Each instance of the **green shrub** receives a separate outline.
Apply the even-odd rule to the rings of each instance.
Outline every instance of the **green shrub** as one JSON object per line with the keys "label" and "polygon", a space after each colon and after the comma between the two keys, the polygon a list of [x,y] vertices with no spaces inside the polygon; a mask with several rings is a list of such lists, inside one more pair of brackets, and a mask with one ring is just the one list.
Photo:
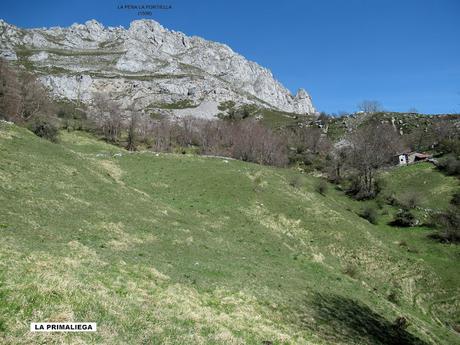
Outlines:
{"label": "green shrub", "polygon": [[67,113],[65,110],[61,109],[59,109],[57,113],[57,117],[60,118],[72,118],[71,114]]}
{"label": "green shrub", "polygon": [[407,209],[414,209],[420,206],[422,199],[422,195],[418,192],[411,191],[406,193],[400,197],[399,204],[400,205]]}
{"label": "green shrub", "polygon": [[398,316],[393,323],[393,327],[395,330],[400,332],[401,331],[406,329],[409,325],[408,319],[403,316]]}
{"label": "green shrub", "polygon": [[363,218],[367,220],[372,224],[377,224],[377,220],[378,216],[377,212],[375,208],[370,206],[368,206],[363,209],[363,210],[359,215]]}
{"label": "green shrub", "polygon": [[347,177],[346,186],[346,194],[356,200],[368,200],[373,199],[377,195],[375,187],[375,180],[373,184],[374,186],[372,190],[368,190],[368,189],[364,187],[363,182],[360,176],[356,175],[351,175]]}
{"label": "green shrub", "polygon": [[377,208],[381,210],[381,208],[382,210],[385,204],[385,200],[380,197],[379,197],[375,200]]}
{"label": "green shrub", "polygon": [[235,102],[229,101],[230,103],[225,102],[219,105],[218,109],[226,112],[221,112],[218,116],[219,118],[234,121],[242,120],[247,118],[253,115],[257,112],[257,106],[250,104],[245,104],[235,108]]}
{"label": "green shrub", "polygon": [[437,148],[437,151],[441,151],[440,152],[445,154],[449,153],[453,153],[459,155],[460,155],[460,139],[456,138],[457,139],[445,139],[440,142]]}
{"label": "green shrub", "polygon": [[460,159],[457,157],[451,155],[439,161],[438,166],[439,169],[449,175],[459,176],[460,174]]}
{"label": "green shrub", "polygon": [[383,178],[379,178],[375,180],[374,184],[375,194],[378,195],[387,188],[387,184],[386,180],[382,179]]}
{"label": "green shrub", "polygon": [[289,185],[295,188],[301,188],[303,185],[303,180],[301,176],[299,175],[295,175],[291,177],[289,181]]}
{"label": "green shrub", "polygon": [[58,134],[59,131],[58,128],[51,119],[45,117],[42,117],[38,118],[30,124],[29,129],[38,136],[48,140],[52,142],[57,142]]}
{"label": "green shrub", "polygon": [[323,180],[319,180],[321,181],[318,181],[315,187],[315,191],[322,195],[325,195],[327,193],[328,187],[327,182]]}
{"label": "green shrub", "polygon": [[406,209],[400,209],[396,214],[393,220],[390,224],[394,226],[407,227],[412,227],[416,225],[417,225],[417,221],[416,217],[412,214],[410,210]]}
{"label": "green shrub", "polygon": [[221,103],[218,105],[218,109],[221,111],[224,111],[232,108],[237,104],[233,101],[229,100],[230,101],[225,101]]}
{"label": "green shrub", "polygon": [[456,191],[458,192],[455,192],[452,198],[450,203],[453,205],[458,206],[460,206],[460,191]]}
{"label": "green shrub", "polygon": [[390,194],[383,197],[385,203],[391,206],[397,206],[399,203],[395,195],[394,194]]}
{"label": "green shrub", "polygon": [[431,236],[440,240],[444,242],[460,242],[460,207],[452,206],[446,211],[436,214],[432,216],[432,225],[438,229],[437,233]]}

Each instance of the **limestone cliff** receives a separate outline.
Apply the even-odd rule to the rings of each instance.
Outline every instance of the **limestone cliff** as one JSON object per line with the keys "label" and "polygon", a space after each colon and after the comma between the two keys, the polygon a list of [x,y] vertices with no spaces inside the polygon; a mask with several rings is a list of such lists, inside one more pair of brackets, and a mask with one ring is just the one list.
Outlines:
{"label": "limestone cliff", "polygon": [[0,20],[0,57],[16,61],[39,75],[40,80],[49,87],[55,97],[91,103],[94,92],[108,92],[121,103],[127,105],[133,103],[138,109],[164,109],[176,115],[188,114],[209,117],[217,114],[219,103],[230,100],[240,104],[254,103],[260,106],[300,114],[315,112],[310,96],[302,88],[294,96],[274,78],[270,71],[236,53],[226,45],[168,30],[153,20],[134,20],[128,29],[121,27],[105,27],[94,20],[64,28],[59,27],[32,29],[21,29]]}

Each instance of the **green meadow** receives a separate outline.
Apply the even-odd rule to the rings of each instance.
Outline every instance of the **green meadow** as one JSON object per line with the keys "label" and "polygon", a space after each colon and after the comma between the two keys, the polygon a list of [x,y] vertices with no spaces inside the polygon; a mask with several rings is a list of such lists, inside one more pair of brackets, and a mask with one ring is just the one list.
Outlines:
{"label": "green meadow", "polygon": [[[363,204],[350,199],[331,185],[324,196],[314,191],[319,179],[290,169],[273,168],[224,158],[142,152],[131,153],[98,140],[84,132],[61,132],[59,142],[55,144],[37,137],[26,129],[0,122],[0,344],[351,344],[421,344],[460,344],[460,335],[454,329],[460,322],[460,246],[436,242],[428,237],[433,229],[418,227],[408,229],[391,227],[383,210],[377,226],[358,216]],[[446,208],[449,198],[458,186],[457,179],[445,177],[427,163],[385,172],[388,187],[396,194],[409,186],[421,190],[423,207]],[[30,322],[54,322],[97,322],[98,331],[94,333],[29,333]],[[407,327],[396,327],[397,318],[407,319]],[[293,178],[302,181],[293,186]]]}

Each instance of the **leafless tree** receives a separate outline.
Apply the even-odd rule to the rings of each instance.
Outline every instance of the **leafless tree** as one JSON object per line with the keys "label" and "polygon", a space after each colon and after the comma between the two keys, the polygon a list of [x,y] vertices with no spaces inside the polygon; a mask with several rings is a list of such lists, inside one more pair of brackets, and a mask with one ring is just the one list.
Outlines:
{"label": "leafless tree", "polygon": [[154,129],[155,124],[153,120],[148,116],[146,116],[142,114],[138,114],[136,121],[137,121],[137,130],[139,142],[142,142],[148,145],[151,145]]}
{"label": "leafless tree", "polygon": [[152,149],[157,152],[170,152],[174,145],[173,134],[174,130],[173,129],[173,125],[170,119],[161,119],[163,120],[158,120],[154,122],[152,144]]}
{"label": "leafless tree", "polygon": [[177,139],[179,145],[185,147],[193,145],[196,140],[196,134],[198,131],[200,126],[199,119],[194,118],[190,116],[186,116],[181,118],[178,124],[179,126],[177,133],[178,137]]}
{"label": "leafless tree", "polygon": [[287,164],[287,150],[286,145],[281,136],[275,134],[269,129],[258,122],[251,119],[252,120],[246,120],[235,124],[232,129],[234,142],[232,148],[232,156],[235,158],[256,163],[279,166],[283,166]]}
{"label": "leafless tree", "polygon": [[10,67],[8,63],[4,60],[0,58],[0,116],[8,120],[12,120],[16,118],[19,114],[21,106],[20,91],[19,93],[20,87],[16,71]]}
{"label": "leafless tree", "polygon": [[332,150],[331,151],[330,160],[327,161],[327,175],[330,182],[338,183],[342,180],[343,174],[343,170],[346,165],[349,155],[350,147],[342,147]]}
{"label": "leafless tree", "polygon": [[232,130],[233,124],[227,123],[226,121],[216,120],[197,119],[197,126],[198,130],[196,134],[197,143],[198,143],[201,149],[201,153],[206,154],[226,156],[230,156],[229,148],[231,147],[232,137]]}
{"label": "leafless tree", "polygon": [[221,129],[217,120],[203,120],[200,125],[200,130],[198,133],[198,141],[201,148],[201,152],[204,154],[211,154],[213,155],[220,154],[219,146],[221,141],[219,137],[219,132]]}
{"label": "leafless tree", "polygon": [[399,136],[391,125],[387,124],[381,124],[371,123],[367,125],[359,128],[355,132],[351,134],[349,139],[351,144],[348,163],[352,169],[356,172],[354,183],[354,191],[358,198],[367,198],[375,195],[375,176],[377,169],[391,162],[395,154],[404,147]]}
{"label": "leafless tree", "polygon": [[93,111],[92,116],[97,128],[104,136],[106,140],[113,142],[118,142],[122,127],[122,120],[121,111],[119,105],[115,101],[111,99],[109,95],[104,93],[95,93],[93,100]]}
{"label": "leafless tree", "polygon": [[33,75],[25,71],[18,72],[6,61],[0,58],[0,116],[12,121],[20,123],[29,121],[33,119],[38,115],[50,115],[53,110],[52,104],[49,98],[47,90],[41,85]]}
{"label": "leafless tree", "polygon": [[20,116],[22,121],[28,121],[39,115],[50,115],[53,111],[53,107],[48,95],[47,90],[37,80],[32,74],[26,72],[20,73],[20,89],[21,101]]}
{"label": "leafless tree", "polygon": [[383,108],[379,101],[373,100],[365,100],[358,104],[358,109],[364,112],[364,113],[371,114],[383,111]]}
{"label": "leafless tree", "polygon": [[139,135],[138,133],[139,119],[140,115],[136,110],[132,109],[129,111],[130,115],[129,117],[128,132],[127,143],[126,148],[130,151],[136,151],[137,149]]}
{"label": "leafless tree", "polygon": [[313,153],[317,153],[322,131],[318,128],[312,127],[305,127],[299,128],[288,129],[284,131],[284,135],[289,146],[296,149],[299,153],[307,151]]}
{"label": "leafless tree", "polygon": [[153,120],[149,123],[150,147],[156,152],[170,152],[179,148],[192,147],[202,154],[225,156],[261,164],[283,166],[288,163],[286,139],[283,135],[275,132],[253,119],[248,119],[237,121],[229,121],[214,119],[210,120],[190,117],[177,119],[165,118],[157,120]]}

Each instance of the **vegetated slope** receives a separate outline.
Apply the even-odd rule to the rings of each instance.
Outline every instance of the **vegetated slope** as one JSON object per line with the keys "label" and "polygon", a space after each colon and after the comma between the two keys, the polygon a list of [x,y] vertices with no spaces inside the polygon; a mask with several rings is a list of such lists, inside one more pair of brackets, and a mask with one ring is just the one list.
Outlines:
{"label": "vegetated slope", "polygon": [[342,138],[348,133],[353,132],[356,128],[367,125],[371,123],[389,123],[402,135],[415,135],[422,145],[423,137],[429,135],[428,133],[436,127],[455,127],[460,129],[460,118],[459,114],[440,114],[434,115],[410,113],[388,112],[379,112],[374,114],[359,113],[341,117],[331,118],[325,129],[329,137],[334,140]]}
{"label": "vegetated slope", "polygon": [[[420,163],[403,166],[397,166],[381,171],[378,176],[382,190],[375,199],[360,201],[349,201],[356,212],[362,214],[365,209],[374,209],[377,216],[376,221],[380,224],[387,224],[393,221],[397,213],[402,209],[407,209],[413,214],[416,219],[418,224],[430,224],[432,221],[432,215],[444,211],[448,209],[452,198],[459,185],[459,180],[455,177],[451,176],[447,176],[438,170],[432,163],[426,162],[420,162]],[[407,239],[411,238],[415,232],[417,238],[424,229],[419,226],[416,231],[412,230],[401,230],[403,235],[400,240],[404,243]],[[433,229],[426,229],[429,234],[433,234]],[[394,228],[390,228],[388,231],[394,232]]]}
{"label": "vegetated slope", "polygon": [[427,209],[438,210],[442,210],[448,207],[454,189],[458,184],[458,180],[454,177],[445,175],[435,168],[432,163],[424,162],[406,166],[397,167],[383,174],[386,185],[387,194],[393,194],[399,200],[404,200],[404,197],[411,196],[415,197],[418,201],[419,207]]}
{"label": "vegetated slope", "polygon": [[[50,343],[124,344],[128,343],[199,344],[456,344],[460,339],[452,328],[458,320],[460,276],[454,265],[459,258],[459,247],[438,244],[426,238],[427,229],[404,230],[372,225],[356,215],[349,200],[332,190],[325,196],[314,192],[315,178],[303,177],[303,186],[294,189],[289,183],[298,174],[292,170],[271,168],[233,160],[169,154],[131,153],[97,141],[85,133],[61,133],[61,144],[53,144],[38,138],[25,129],[0,122],[0,340],[5,344]],[[29,328],[30,321],[94,321],[98,323],[98,333],[61,333],[31,334]],[[409,328],[397,330],[392,324],[399,315],[409,320]],[[397,243],[404,238],[418,251],[409,251]]]}

